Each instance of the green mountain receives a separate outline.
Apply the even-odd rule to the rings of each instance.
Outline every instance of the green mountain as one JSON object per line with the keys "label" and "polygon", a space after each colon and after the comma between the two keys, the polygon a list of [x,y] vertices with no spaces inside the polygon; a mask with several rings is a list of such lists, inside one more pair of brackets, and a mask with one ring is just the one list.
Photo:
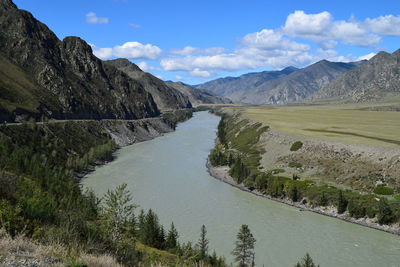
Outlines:
{"label": "green mountain", "polygon": [[134,119],[159,115],[159,110],[150,93],[146,91],[142,84],[109,64],[105,64],[93,55],[91,47],[84,41],[77,37],[68,37],[61,41],[56,36],[48,27],[34,18],[29,12],[20,10],[9,0],[0,0],[0,121],[11,121],[31,118],[39,119],[44,116],[48,118],[63,119],[97,119],[101,118],[118,119]]}

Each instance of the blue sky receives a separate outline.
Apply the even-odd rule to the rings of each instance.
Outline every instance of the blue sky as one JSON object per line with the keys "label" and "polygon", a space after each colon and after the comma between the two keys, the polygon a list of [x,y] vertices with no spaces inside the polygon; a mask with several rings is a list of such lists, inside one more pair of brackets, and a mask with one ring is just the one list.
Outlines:
{"label": "blue sky", "polygon": [[226,0],[204,0],[198,1],[184,0],[100,0],[96,1],[86,0],[53,1],[47,0],[14,0],[18,7],[30,11],[38,19],[46,24],[62,39],[67,36],[79,36],[92,45],[95,54],[102,59],[125,57],[137,64],[143,69],[166,80],[179,80],[191,84],[195,84],[220,77],[235,76],[249,72],[278,69],[291,65],[301,68],[324,58],[333,61],[352,61],[370,57],[375,53],[381,50],[392,52],[400,47],[400,6],[397,1],[272,1],[250,0],[246,1]]}

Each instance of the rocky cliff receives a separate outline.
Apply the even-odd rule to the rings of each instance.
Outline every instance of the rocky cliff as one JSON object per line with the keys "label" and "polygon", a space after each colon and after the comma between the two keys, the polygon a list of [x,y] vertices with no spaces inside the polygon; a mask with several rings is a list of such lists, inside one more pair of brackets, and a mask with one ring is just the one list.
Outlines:
{"label": "rocky cliff", "polygon": [[132,119],[156,116],[160,113],[151,95],[147,92],[141,84],[113,66],[104,63],[93,55],[91,47],[84,41],[77,37],[68,37],[61,41],[56,36],[48,27],[34,18],[29,12],[20,10],[9,0],[0,0],[0,103],[1,119],[12,121],[30,117],[39,118],[43,116],[59,119],[94,119],[105,118]]}
{"label": "rocky cliff", "polygon": [[179,91],[169,86],[163,81],[149,73],[143,72],[138,66],[126,59],[117,59],[113,60],[105,61],[105,65],[109,66],[114,67],[128,75],[128,76],[141,84],[145,90],[149,92],[153,97],[158,107],[162,110],[185,108],[190,108],[191,104],[187,96]]}

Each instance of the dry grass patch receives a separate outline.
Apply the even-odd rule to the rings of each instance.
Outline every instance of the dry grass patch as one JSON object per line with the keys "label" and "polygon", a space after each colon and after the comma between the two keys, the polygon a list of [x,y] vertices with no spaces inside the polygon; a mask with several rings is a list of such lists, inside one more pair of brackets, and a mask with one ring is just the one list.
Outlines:
{"label": "dry grass patch", "polygon": [[[339,105],[325,105],[297,106],[267,107],[253,107],[241,108],[243,115],[252,120],[258,121],[270,126],[274,129],[282,132],[316,138],[322,140],[326,140],[386,147],[400,148],[400,112],[390,111],[382,111],[368,110],[368,104],[343,104]],[[385,105],[393,105],[393,103],[388,103]]]}

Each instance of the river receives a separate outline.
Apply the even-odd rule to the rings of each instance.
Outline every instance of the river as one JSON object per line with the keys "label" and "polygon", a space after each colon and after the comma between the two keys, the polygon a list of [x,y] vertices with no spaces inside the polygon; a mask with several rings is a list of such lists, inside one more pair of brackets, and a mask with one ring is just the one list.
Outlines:
{"label": "river", "polygon": [[214,144],[219,117],[205,112],[197,112],[192,119],[178,125],[176,131],[150,141],[136,144],[120,149],[116,154],[116,160],[97,169],[82,180],[82,186],[93,188],[98,196],[122,183],[127,183],[135,202],[143,209],[153,209],[168,230],[172,220],[179,231],[180,241],[195,241],[199,238],[201,224],[206,225],[210,242],[210,249],[226,257],[230,263],[233,259],[231,254],[240,224],[248,224],[256,240],[256,266],[292,266],[308,252],[321,267],[388,266],[400,266],[400,237],[379,231],[299,209],[250,194],[215,179],[208,174],[206,166],[206,159]]}

